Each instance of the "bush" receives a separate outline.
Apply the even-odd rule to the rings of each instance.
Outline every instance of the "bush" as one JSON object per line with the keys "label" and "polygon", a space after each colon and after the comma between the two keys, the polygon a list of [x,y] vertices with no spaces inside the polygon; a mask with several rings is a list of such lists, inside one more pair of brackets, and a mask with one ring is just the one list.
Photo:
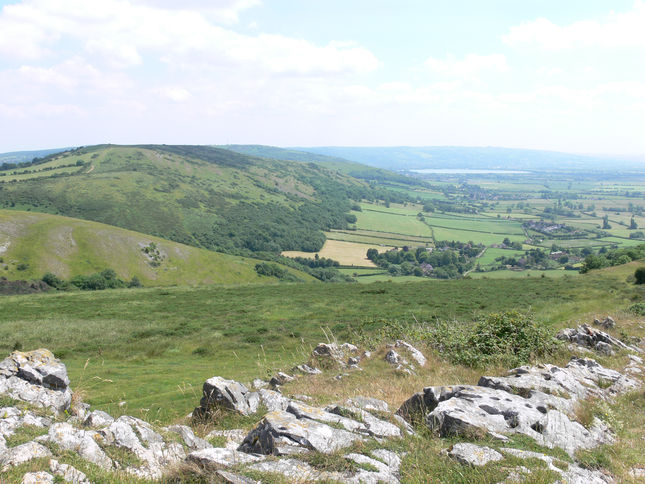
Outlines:
{"label": "bush", "polygon": [[638,284],[645,284],[645,267],[640,267],[635,270],[635,271],[634,275],[636,280],[635,283]]}
{"label": "bush", "polygon": [[426,337],[431,345],[443,352],[446,357],[456,363],[474,367],[481,367],[497,363],[507,366],[517,366],[528,363],[535,357],[541,357],[551,353],[556,349],[557,343],[548,330],[542,327],[529,316],[515,311],[490,314],[469,327],[457,326],[447,323],[438,323]]}
{"label": "bush", "polygon": [[645,316],[645,303],[643,302],[639,302],[641,303],[636,303],[632,305],[628,308],[628,311],[638,316]]}

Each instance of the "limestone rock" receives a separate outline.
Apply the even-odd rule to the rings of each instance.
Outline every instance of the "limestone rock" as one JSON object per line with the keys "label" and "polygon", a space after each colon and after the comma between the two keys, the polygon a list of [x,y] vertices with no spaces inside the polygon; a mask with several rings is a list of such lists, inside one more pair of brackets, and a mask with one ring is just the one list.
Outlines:
{"label": "limestone rock", "polygon": [[615,327],[615,323],[614,319],[609,316],[608,316],[601,321],[598,319],[594,319],[593,324],[596,325],[603,327],[605,329],[611,329]]}
{"label": "limestone rock", "polygon": [[216,473],[219,478],[224,482],[230,484],[261,484],[260,481],[256,481],[247,477],[236,474],[223,470],[218,470]]}
{"label": "limestone rock", "polygon": [[84,421],[84,425],[91,427],[104,427],[110,425],[115,419],[105,412],[99,410],[95,410],[90,413]]}
{"label": "limestone rock", "polygon": [[250,392],[246,386],[241,383],[216,376],[207,380],[203,386],[203,396],[200,402],[200,406],[194,410],[193,415],[198,416],[205,416],[209,414],[214,407],[221,407],[237,411],[244,415],[249,415],[256,412],[259,404],[259,395],[255,392]]}
{"label": "limestone rock", "polygon": [[0,469],[5,473],[10,467],[17,466],[36,458],[51,457],[51,452],[47,448],[40,444],[32,441],[8,449],[2,454],[0,454]]}
{"label": "limestone rock", "polygon": [[323,373],[320,369],[313,367],[310,366],[306,364],[302,364],[295,367],[293,371],[298,371],[304,374],[314,375]]}
{"label": "limestone rock", "polygon": [[225,448],[230,449],[237,449],[241,444],[244,440],[248,432],[247,432],[242,429],[231,429],[227,430],[213,430],[207,434],[206,439],[212,439],[216,437],[225,437],[226,441]]}
{"label": "limestone rock", "polygon": [[640,348],[627,344],[620,340],[600,330],[594,329],[584,324],[575,328],[568,328],[559,332],[556,336],[559,340],[567,341],[582,347],[589,348],[595,348],[599,342],[605,343],[609,345],[614,349],[619,350],[625,350],[640,353],[644,353]]}
{"label": "limestone rock", "polygon": [[114,465],[112,461],[99,446],[96,441],[97,432],[84,430],[78,430],[68,423],[60,422],[52,425],[49,429],[48,437],[50,442],[57,444],[63,450],[67,450],[75,452],[84,459],[89,461],[107,470],[112,469]]}
{"label": "limestone rock", "polygon": [[503,455],[491,448],[468,443],[459,443],[454,445],[447,450],[447,455],[463,464],[477,466],[483,466],[490,462],[498,461],[503,459]]}
{"label": "limestone rock", "polygon": [[49,461],[50,470],[54,475],[62,477],[65,482],[76,484],[90,484],[85,474],[74,467],[70,465],[66,464],[62,464],[57,461],[58,460],[52,459]]}
{"label": "limestone rock", "polygon": [[168,431],[170,431],[179,434],[186,445],[190,449],[195,450],[199,450],[207,448],[212,447],[207,441],[196,436],[191,428],[187,426],[183,425],[175,425],[168,427]]}
{"label": "limestone rock", "polygon": [[416,348],[410,344],[406,342],[398,339],[395,343],[395,347],[401,348],[405,348],[409,353],[411,358],[421,367],[425,366],[427,360],[425,356]]}
{"label": "limestone rock", "polygon": [[194,462],[206,467],[210,466],[227,467],[239,464],[246,464],[256,462],[266,458],[263,456],[253,455],[235,450],[222,448],[214,448],[212,447],[192,452],[187,456],[187,460]]}
{"label": "limestone rock", "polygon": [[21,482],[23,484],[45,484],[54,483],[54,476],[48,473],[43,471],[37,472],[30,472],[25,474]]}
{"label": "limestone rock", "polygon": [[279,460],[269,460],[253,464],[248,467],[251,470],[262,472],[281,474],[294,482],[312,482],[325,480],[326,481],[343,481],[343,475],[339,473],[334,473],[321,471],[312,467],[307,463],[294,459],[281,459]]}
{"label": "limestone rock", "polygon": [[22,352],[16,351],[0,363],[0,394],[5,394],[11,398],[27,402],[33,405],[50,409],[57,413],[62,413],[70,408],[72,393],[69,387],[69,381],[65,365],[48,350],[44,349],[39,349],[28,352]]}
{"label": "limestone rock", "polygon": [[272,377],[269,383],[270,385],[275,387],[284,385],[284,384],[295,380],[295,378],[294,377],[283,372],[279,372],[273,377]]}
{"label": "limestone rock", "polygon": [[298,418],[290,412],[269,412],[246,437],[238,450],[249,453],[284,455],[299,450],[313,450],[325,453],[329,453],[348,446],[357,441],[362,440],[362,437],[348,431],[331,427],[325,424],[306,418]]}
{"label": "limestone rock", "polygon": [[349,429],[348,430],[363,432],[374,437],[381,438],[386,438],[401,437],[402,433],[399,427],[391,423],[376,417],[364,410],[360,409],[354,409],[337,405],[333,405],[326,408],[329,413],[340,415],[350,415],[355,418],[360,427],[355,430]]}
{"label": "limestone rock", "polygon": [[397,484],[400,482],[396,473],[390,466],[380,461],[361,454],[352,453],[345,456],[346,459],[351,460],[360,465],[366,465],[377,470],[375,471],[361,469],[353,476],[344,478],[342,482],[351,483],[371,483],[376,484],[380,483],[393,484]]}
{"label": "limestone rock", "polygon": [[331,364],[342,367],[345,367],[345,354],[344,350],[335,343],[319,343],[313,351],[312,355],[316,358]]}
{"label": "limestone rock", "polygon": [[369,433],[366,425],[353,419],[344,416],[341,408],[337,406],[331,406],[332,411],[325,410],[302,403],[292,401],[287,408],[287,412],[293,414],[296,418],[301,419],[305,418],[321,422],[330,423],[341,426],[346,430],[352,432]]}

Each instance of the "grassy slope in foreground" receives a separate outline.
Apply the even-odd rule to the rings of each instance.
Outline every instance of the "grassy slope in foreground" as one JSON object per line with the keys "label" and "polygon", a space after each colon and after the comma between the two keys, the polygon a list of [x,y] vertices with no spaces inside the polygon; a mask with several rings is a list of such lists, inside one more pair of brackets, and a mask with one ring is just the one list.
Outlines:
{"label": "grassy slope in foreground", "polygon": [[[260,276],[254,270],[257,260],[233,256],[196,248],[155,237],[99,223],[46,214],[0,210],[0,256],[4,260],[0,265],[0,275],[12,280],[41,278],[47,271],[66,279],[77,275],[85,275],[109,268],[114,269],[121,278],[128,280],[136,275],[145,286],[187,285],[221,283],[230,284],[276,281],[272,278]],[[155,243],[162,257],[159,266],[155,267],[141,249],[151,244]],[[290,269],[298,277],[304,280],[313,280],[309,275]],[[29,266],[23,270],[17,270],[21,263]]]}
{"label": "grassy slope in foreground", "polygon": [[[532,310],[536,319],[554,329],[602,315],[619,313],[634,302],[645,300],[645,287],[626,282],[639,263],[635,263],[571,278],[524,278],[516,280],[467,280],[406,283],[344,284],[296,284],[99,291],[91,293],[64,293],[0,298],[0,333],[8,336],[0,340],[0,354],[8,354],[15,346],[27,349],[47,347],[63,358],[70,372],[73,388],[84,389],[90,403],[115,414],[130,413],[150,408],[150,417],[168,422],[187,414],[199,399],[203,381],[215,375],[247,381],[305,361],[314,344],[327,339],[322,331],[332,332],[342,341],[358,342],[354,332],[362,328],[368,335],[378,334],[384,320],[404,324],[441,318],[467,321],[479,314],[515,309],[523,311]],[[123,400],[129,402],[122,408],[116,404]]]}

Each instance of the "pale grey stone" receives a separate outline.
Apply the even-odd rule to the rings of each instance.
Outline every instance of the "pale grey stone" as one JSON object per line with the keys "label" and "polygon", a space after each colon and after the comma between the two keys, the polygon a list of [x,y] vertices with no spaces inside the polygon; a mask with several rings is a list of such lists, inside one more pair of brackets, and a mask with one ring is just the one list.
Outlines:
{"label": "pale grey stone", "polygon": [[422,367],[426,364],[427,360],[423,353],[416,348],[410,344],[406,342],[401,340],[397,340],[394,347],[405,348],[409,353],[411,358],[416,361],[418,365]]}
{"label": "pale grey stone", "polygon": [[91,427],[104,427],[110,425],[115,419],[105,412],[99,410],[95,410],[90,413],[84,421],[84,425]]}
{"label": "pale grey stone", "polygon": [[466,465],[479,466],[483,466],[490,462],[498,461],[503,459],[502,454],[486,446],[480,446],[469,443],[459,443],[454,445],[447,450],[447,455],[461,463]]}
{"label": "pale grey stone", "polygon": [[253,380],[252,384],[253,388],[257,390],[269,387],[269,383],[265,381],[258,378],[257,378]]}
{"label": "pale grey stone", "polygon": [[98,445],[95,439],[97,433],[92,431],[80,430],[76,429],[66,422],[54,423],[49,429],[48,437],[50,441],[56,444],[63,450],[73,451],[83,458],[103,468],[108,470],[113,468],[113,462]]}
{"label": "pale grey stone", "polygon": [[401,457],[394,452],[384,449],[377,449],[371,452],[372,456],[378,459],[388,466],[393,474],[398,474],[400,468],[401,462]]}
{"label": "pale grey stone", "polygon": [[170,431],[179,434],[186,445],[189,449],[196,450],[212,447],[207,441],[196,436],[191,428],[187,426],[183,425],[174,425],[168,427],[168,431]]}
{"label": "pale grey stone", "polygon": [[261,481],[256,481],[245,476],[240,475],[236,474],[223,470],[218,470],[216,473],[218,477],[220,477],[225,483],[232,484],[261,484]]}
{"label": "pale grey stone", "polygon": [[343,407],[338,405],[332,405],[325,409],[333,414],[342,415],[351,415],[362,425],[353,429],[343,426],[348,430],[356,432],[365,433],[374,437],[381,438],[387,438],[402,437],[401,429],[396,425],[376,417],[364,410],[347,407]]}
{"label": "pale grey stone", "polygon": [[201,416],[208,415],[212,408],[217,407],[221,407],[237,411],[244,415],[249,415],[257,411],[257,405],[258,401],[257,396],[251,396],[255,392],[250,392],[246,386],[241,383],[216,376],[207,380],[203,386],[203,396],[200,402],[200,407],[196,408],[193,413],[196,416]]}
{"label": "pale grey stone", "polygon": [[287,408],[287,412],[291,413],[299,419],[306,418],[322,422],[340,425],[346,430],[352,432],[369,433],[366,425],[350,418],[342,416],[342,411],[336,406],[330,407],[337,411],[333,413],[325,410],[302,403],[292,401]]}
{"label": "pale grey stone", "polygon": [[74,467],[70,465],[66,464],[60,464],[56,459],[51,459],[49,463],[50,470],[54,475],[62,477],[65,482],[69,482],[75,484],[90,484],[85,474]]}
{"label": "pale grey stone", "polygon": [[266,389],[261,389],[258,391],[259,395],[261,404],[265,406],[268,411],[273,411],[286,410],[290,403],[290,399],[286,398],[281,394],[275,391]]}
{"label": "pale grey stone", "polygon": [[223,448],[212,448],[204,449],[192,452],[187,456],[187,460],[197,463],[203,466],[222,466],[229,467],[234,465],[251,463],[259,461],[265,458],[264,456],[253,455],[235,450]]}
{"label": "pale grey stone", "polygon": [[248,433],[248,432],[242,429],[231,429],[227,430],[214,430],[210,432],[206,435],[206,439],[212,439],[216,437],[225,437],[227,440],[225,447],[229,449],[237,449],[241,444]]}
{"label": "pale grey stone", "polygon": [[279,372],[273,377],[272,377],[269,383],[273,386],[275,387],[283,385],[286,383],[294,381],[295,379],[294,377],[283,372]]}
{"label": "pale grey stone", "polygon": [[[289,453],[291,447],[301,448],[328,453],[344,448],[357,441],[362,440],[362,436],[340,429],[334,428],[322,423],[306,418],[297,419],[292,413],[284,412],[269,412],[247,436],[239,449],[244,452],[263,454],[278,454]],[[286,446],[289,449],[285,452],[281,449]]]}
{"label": "pale grey stone", "polygon": [[384,483],[389,484],[397,484],[400,482],[395,472],[386,464],[380,461],[361,454],[353,453],[344,456],[346,459],[351,460],[359,464],[368,465],[376,469],[376,471],[370,471],[362,469],[352,476],[346,476],[342,481],[349,484],[357,483],[374,484]]}
{"label": "pale grey stone", "polygon": [[30,472],[25,474],[21,482],[23,484],[45,484],[54,483],[54,476],[48,473],[43,471],[37,472]]}
{"label": "pale grey stone", "polygon": [[302,364],[295,367],[293,371],[298,371],[304,374],[314,375],[323,373],[320,369],[313,367],[310,366],[306,364]]}
{"label": "pale grey stone", "polygon": [[333,473],[321,471],[312,467],[306,463],[295,459],[287,458],[288,459],[270,460],[253,464],[247,468],[255,471],[280,474],[296,482],[311,482],[324,480],[333,481],[343,481],[344,476],[339,473]]}
{"label": "pale grey stone", "polygon": [[51,457],[51,452],[47,448],[40,444],[32,441],[14,447],[8,448],[4,453],[0,455],[0,467],[3,473],[5,472],[11,467],[19,465],[34,459],[47,457]]}

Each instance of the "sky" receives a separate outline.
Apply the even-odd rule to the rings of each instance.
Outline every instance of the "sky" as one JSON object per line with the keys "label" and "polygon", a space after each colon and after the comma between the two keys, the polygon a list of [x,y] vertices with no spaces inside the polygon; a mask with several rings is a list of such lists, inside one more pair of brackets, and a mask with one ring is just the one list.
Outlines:
{"label": "sky", "polygon": [[598,154],[645,155],[645,0],[180,0],[0,0],[0,152],[104,143],[229,144],[266,144],[278,146],[497,146]]}

